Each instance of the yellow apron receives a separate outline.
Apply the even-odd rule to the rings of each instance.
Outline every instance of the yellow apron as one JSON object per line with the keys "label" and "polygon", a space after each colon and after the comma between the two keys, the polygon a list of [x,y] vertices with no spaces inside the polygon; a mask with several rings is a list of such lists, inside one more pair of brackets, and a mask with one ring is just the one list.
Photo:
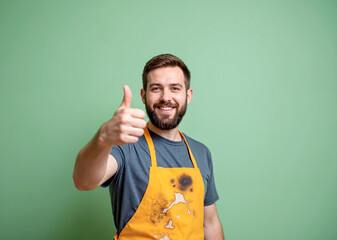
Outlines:
{"label": "yellow apron", "polygon": [[136,212],[122,230],[119,235],[115,234],[114,240],[146,240],[150,239],[165,240],[204,240],[203,220],[204,216],[204,185],[202,177],[188,144],[183,134],[179,131],[188,149],[194,168],[167,168],[157,167],[155,151],[152,139],[147,128],[145,128],[144,133],[150,152],[152,166],[149,171],[149,181],[146,191]]}

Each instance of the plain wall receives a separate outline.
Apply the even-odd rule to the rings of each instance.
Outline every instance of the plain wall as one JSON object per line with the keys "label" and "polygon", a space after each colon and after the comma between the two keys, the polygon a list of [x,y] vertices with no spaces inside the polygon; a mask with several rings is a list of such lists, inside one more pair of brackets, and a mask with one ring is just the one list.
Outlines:
{"label": "plain wall", "polygon": [[108,121],[122,101],[124,83],[128,84],[133,92],[132,107],[144,109],[140,96],[142,68],[150,58],[161,53],[172,53],[182,58],[191,70],[194,95],[181,126],[182,131],[207,145],[212,153],[217,188],[220,196],[217,207],[227,240],[312,240],[316,239],[337,240],[337,1],[163,1],[159,0],[127,1],[79,1],[0,1],[0,45],[1,151],[0,160],[1,208],[0,239],[112,239],[115,231],[108,190],[100,188],[90,192],[81,192],[75,189],[72,180],[73,167],[77,153],[92,137],[103,123]]}

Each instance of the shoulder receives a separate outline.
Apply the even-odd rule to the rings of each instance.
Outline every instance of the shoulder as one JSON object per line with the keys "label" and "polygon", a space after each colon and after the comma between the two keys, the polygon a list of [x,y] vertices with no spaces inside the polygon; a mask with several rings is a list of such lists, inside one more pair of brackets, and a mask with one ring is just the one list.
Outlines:
{"label": "shoulder", "polygon": [[[209,159],[211,158],[211,154],[209,149],[206,145],[201,142],[196,140],[189,136],[184,133],[183,132],[184,137],[185,137],[188,144],[192,151],[193,155],[200,155],[207,157]],[[198,156],[194,156],[196,157]]]}
{"label": "shoulder", "polygon": [[206,151],[209,151],[208,147],[204,144],[202,142],[198,141],[184,133],[183,134],[187,141],[189,145],[192,145],[194,147],[199,148]]}

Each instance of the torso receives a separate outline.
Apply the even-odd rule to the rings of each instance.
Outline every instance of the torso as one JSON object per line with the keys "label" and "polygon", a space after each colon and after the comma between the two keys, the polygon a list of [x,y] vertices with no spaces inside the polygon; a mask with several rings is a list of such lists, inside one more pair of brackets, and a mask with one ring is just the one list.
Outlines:
{"label": "torso", "polygon": [[[147,187],[149,175],[149,168],[151,165],[149,150],[143,135],[136,144],[130,144],[122,146],[117,146],[112,149],[111,154],[115,157],[118,162],[119,166],[118,172],[114,176],[110,185],[110,190],[114,219],[119,232],[125,225],[130,220],[140,203]],[[171,141],[161,137],[152,132],[151,135],[156,149],[157,161],[158,167],[171,168],[183,167],[192,168],[193,166],[190,160],[187,148],[183,141]],[[204,185],[206,190],[211,187],[211,191],[208,191],[207,196],[205,194],[205,205],[216,201],[218,198],[213,181],[212,170],[212,166],[210,154],[207,148],[202,144],[188,137],[186,137],[192,151],[195,156],[198,165],[201,171]]]}

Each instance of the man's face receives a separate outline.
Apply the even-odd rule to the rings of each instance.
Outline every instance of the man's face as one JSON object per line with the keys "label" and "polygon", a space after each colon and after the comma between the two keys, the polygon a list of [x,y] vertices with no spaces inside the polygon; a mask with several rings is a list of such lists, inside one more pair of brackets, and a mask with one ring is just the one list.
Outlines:
{"label": "man's face", "polygon": [[148,80],[146,92],[142,88],[141,93],[143,102],[146,106],[148,116],[152,124],[159,129],[166,130],[172,129],[178,126],[186,111],[187,105],[190,101],[193,93],[191,89],[186,90],[183,71],[178,67],[163,67],[152,70],[147,75]]}

